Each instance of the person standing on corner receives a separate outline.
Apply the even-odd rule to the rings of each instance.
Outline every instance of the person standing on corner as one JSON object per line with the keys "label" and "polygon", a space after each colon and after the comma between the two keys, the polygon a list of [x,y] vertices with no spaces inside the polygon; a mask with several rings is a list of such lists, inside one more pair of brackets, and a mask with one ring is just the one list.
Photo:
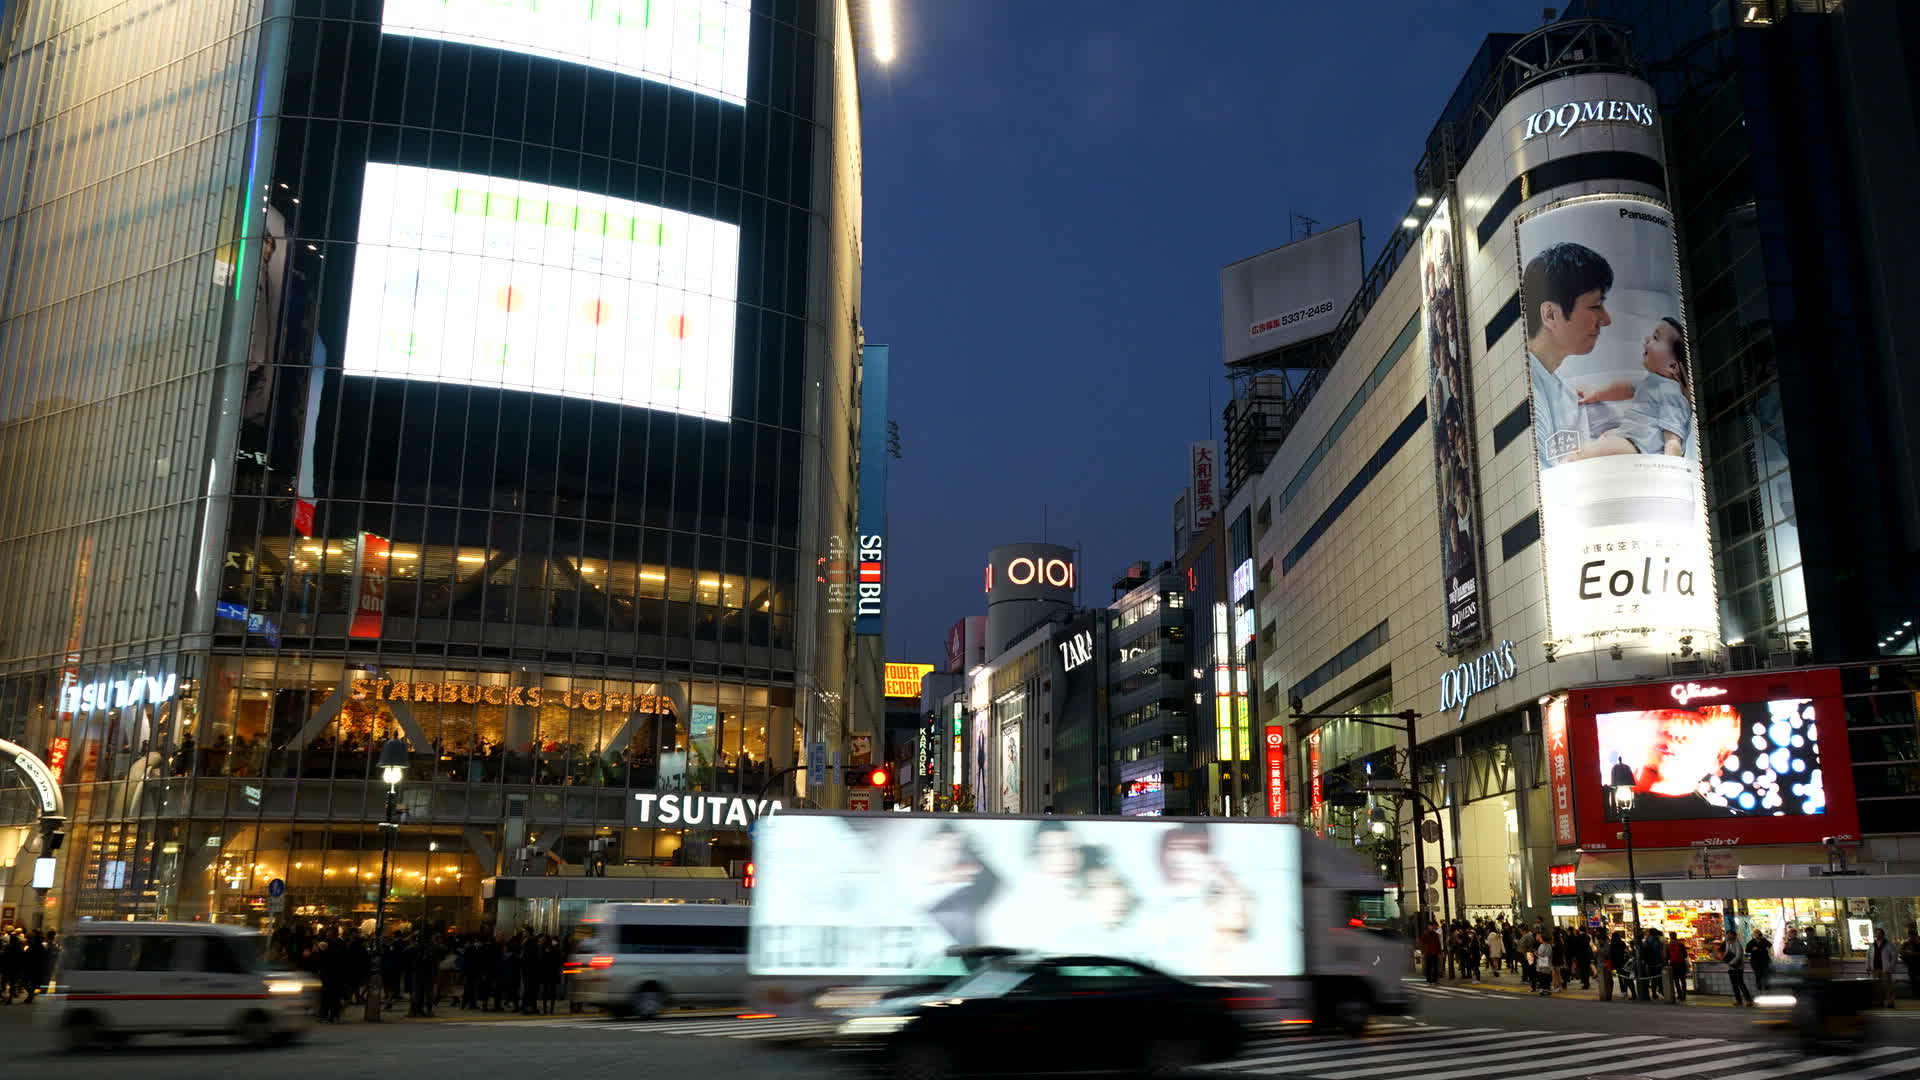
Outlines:
{"label": "person standing on corner", "polygon": [[1869,953],[1869,968],[1875,984],[1875,1004],[1889,1009],[1894,1007],[1894,974],[1893,970],[1895,954],[1893,945],[1887,938],[1884,928],[1876,927]]}
{"label": "person standing on corner", "polygon": [[1916,998],[1920,998],[1920,924],[1909,923],[1909,933],[1900,946],[1900,958],[1908,976],[1911,994]]}
{"label": "person standing on corner", "polygon": [[1497,978],[1506,961],[1506,947],[1501,932],[1496,928],[1490,928],[1485,934],[1485,944],[1488,960],[1488,969],[1492,977]]}
{"label": "person standing on corner", "polygon": [[1420,938],[1420,948],[1423,960],[1425,982],[1429,985],[1438,985],[1441,965],[1442,942],[1436,926],[1433,922],[1429,921]]}
{"label": "person standing on corner", "polygon": [[1753,932],[1745,948],[1749,963],[1754,975],[1757,992],[1767,992],[1770,988],[1770,973],[1772,964],[1771,945],[1757,927]]}
{"label": "person standing on corner", "polygon": [[1722,958],[1726,965],[1735,1007],[1748,1006],[1753,1005],[1753,996],[1745,984],[1744,968],[1746,957],[1738,938],[1737,932],[1729,930],[1724,943]]}
{"label": "person standing on corner", "polygon": [[1689,973],[1689,959],[1686,944],[1676,932],[1667,937],[1667,966],[1669,982],[1669,1003],[1675,1004],[1684,1003],[1687,997],[1686,979]]}
{"label": "person standing on corner", "polygon": [[1541,997],[1550,997],[1552,992],[1555,966],[1554,944],[1551,939],[1543,935],[1538,938],[1535,948],[1535,965],[1537,985],[1537,991]]}

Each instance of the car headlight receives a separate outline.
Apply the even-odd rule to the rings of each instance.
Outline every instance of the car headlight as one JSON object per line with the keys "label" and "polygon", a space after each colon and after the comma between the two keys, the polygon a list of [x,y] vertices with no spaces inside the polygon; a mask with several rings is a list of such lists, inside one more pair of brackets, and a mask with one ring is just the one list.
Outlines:
{"label": "car headlight", "polygon": [[915,1018],[910,1015],[891,1015],[889,1016],[857,1017],[844,1022],[838,1029],[839,1034],[845,1036],[871,1036],[893,1034],[906,1028]]}
{"label": "car headlight", "polygon": [[267,993],[276,995],[295,994],[303,993],[306,988],[305,982],[297,980],[282,980],[270,980],[266,985]]}
{"label": "car headlight", "polygon": [[1760,994],[1755,996],[1753,1000],[1756,1006],[1767,1007],[1790,1007],[1795,1005],[1797,1001],[1795,995],[1787,993],[1776,993],[1774,994]]}

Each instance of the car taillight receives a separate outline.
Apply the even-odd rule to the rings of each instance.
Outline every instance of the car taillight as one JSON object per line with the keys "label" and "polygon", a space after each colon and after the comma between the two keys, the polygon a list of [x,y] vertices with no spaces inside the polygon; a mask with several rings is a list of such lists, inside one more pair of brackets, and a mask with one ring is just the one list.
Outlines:
{"label": "car taillight", "polygon": [[569,975],[578,973],[584,966],[581,962],[570,960],[563,963],[563,974]]}
{"label": "car taillight", "polygon": [[1268,997],[1226,997],[1221,1000],[1229,1009],[1266,1009],[1272,1007],[1275,999]]}
{"label": "car taillight", "polygon": [[588,963],[589,966],[595,969],[602,969],[610,967],[614,961],[613,956],[602,955],[592,956]]}

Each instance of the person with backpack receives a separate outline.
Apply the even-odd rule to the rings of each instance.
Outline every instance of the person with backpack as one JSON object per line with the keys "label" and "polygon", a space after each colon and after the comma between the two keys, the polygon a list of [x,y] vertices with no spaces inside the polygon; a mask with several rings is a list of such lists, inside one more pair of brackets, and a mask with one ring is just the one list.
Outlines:
{"label": "person with backpack", "polygon": [[1746,956],[1735,931],[1730,930],[1727,934],[1722,952],[1722,958],[1727,967],[1735,1007],[1748,1006],[1753,1005],[1753,997],[1746,985],[1744,971]]}

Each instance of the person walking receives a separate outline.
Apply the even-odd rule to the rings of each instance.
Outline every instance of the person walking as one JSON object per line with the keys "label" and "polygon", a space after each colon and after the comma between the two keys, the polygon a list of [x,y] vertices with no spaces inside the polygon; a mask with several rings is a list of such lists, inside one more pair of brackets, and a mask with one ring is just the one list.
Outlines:
{"label": "person walking", "polygon": [[1908,976],[1911,994],[1916,998],[1920,998],[1920,924],[1909,923],[1909,933],[1900,945],[1900,958]]}
{"label": "person walking", "polygon": [[1876,927],[1869,953],[1869,970],[1874,980],[1876,1005],[1888,1008],[1894,1008],[1894,965],[1895,953],[1893,945],[1887,938],[1884,928]]}
{"label": "person walking", "polygon": [[1753,996],[1746,986],[1744,970],[1746,955],[1739,941],[1737,932],[1729,931],[1725,939],[1722,955],[1722,959],[1726,965],[1735,1007],[1753,1005]]}
{"label": "person walking", "polygon": [[1437,985],[1439,980],[1442,944],[1436,925],[1430,921],[1421,935],[1419,944],[1423,962],[1425,982],[1429,985]]}
{"label": "person walking", "polygon": [[1758,992],[1767,992],[1770,988],[1770,975],[1772,964],[1771,945],[1757,928],[1753,930],[1745,949],[1755,980],[1755,985]]}
{"label": "person walking", "polygon": [[1685,942],[1676,933],[1668,935],[1667,944],[1667,968],[1669,983],[1669,1004],[1684,1003],[1687,996],[1686,980],[1689,973],[1689,958]]}

